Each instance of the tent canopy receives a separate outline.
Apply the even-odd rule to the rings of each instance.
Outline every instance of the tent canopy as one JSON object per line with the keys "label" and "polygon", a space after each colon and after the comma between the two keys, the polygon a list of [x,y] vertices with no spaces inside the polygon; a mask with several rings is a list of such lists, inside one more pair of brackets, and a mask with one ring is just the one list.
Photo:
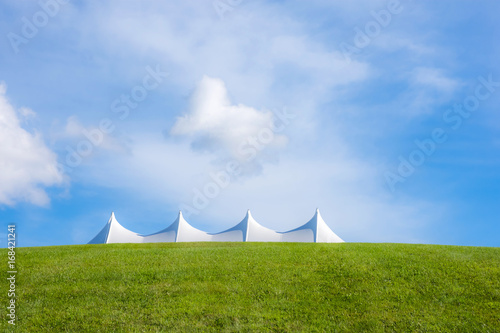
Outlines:
{"label": "tent canopy", "polygon": [[311,220],[299,227],[285,232],[278,232],[263,226],[256,221],[248,210],[243,220],[233,227],[221,232],[211,234],[198,229],[190,225],[184,218],[180,210],[175,221],[166,228],[158,232],[147,235],[140,235],[129,230],[120,225],[116,219],[113,212],[108,222],[104,227],[88,244],[117,243],[141,243],[164,242],[190,242],[209,241],[232,242],[315,242],[335,243],[344,242],[340,237],[335,234],[322,218],[318,208]]}

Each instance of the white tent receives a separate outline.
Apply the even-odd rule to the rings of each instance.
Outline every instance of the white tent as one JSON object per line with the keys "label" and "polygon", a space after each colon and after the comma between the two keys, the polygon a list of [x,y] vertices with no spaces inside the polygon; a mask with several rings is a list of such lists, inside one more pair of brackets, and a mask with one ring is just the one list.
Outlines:
{"label": "white tent", "polygon": [[179,211],[178,217],[170,226],[163,230],[159,232],[149,235],[143,236],[143,242],[147,243],[150,242],[187,242],[210,241],[212,236],[205,232],[195,228],[188,223],[184,218],[181,211]]}
{"label": "white tent", "polygon": [[340,237],[336,235],[324,221],[320,214],[319,209],[316,209],[316,212],[312,219],[305,224],[295,229],[285,232],[281,233],[281,241],[286,242],[316,242],[335,243],[344,242]]}
{"label": "white tent", "polygon": [[259,224],[252,216],[249,209],[244,219],[234,227],[218,233],[210,234],[191,226],[183,217],[182,212],[179,212],[177,219],[168,227],[156,233],[148,235],[140,235],[125,228],[118,223],[113,212],[105,227],[88,243],[91,244],[114,243],[132,243],[173,242],[190,242],[209,241],[232,242],[281,242],[321,242],[332,243],[343,242],[343,240],[335,234],[323,220],[318,209],[312,219],[305,224],[295,229],[285,232],[276,232]]}
{"label": "white tent", "polygon": [[274,231],[259,224],[252,216],[249,209],[244,219],[239,223],[235,226],[231,228],[216,234],[212,234],[212,241],[234,241],[257,242],[280,242],[281,235]]}
{"label": "white tent", "polygon": [[121,226],[115,218],[114,212],[113,211],[110,218],[106,226],[88,243],[91,244],[114,243],[141,243],[143,238],[143,237],[138,234],[131,231]]}

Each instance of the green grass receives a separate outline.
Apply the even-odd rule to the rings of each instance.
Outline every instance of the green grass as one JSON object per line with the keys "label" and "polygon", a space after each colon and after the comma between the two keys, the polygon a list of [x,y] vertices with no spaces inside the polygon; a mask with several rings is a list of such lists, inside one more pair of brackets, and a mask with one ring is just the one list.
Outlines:
{"label": "green grass", "polygon": [[[165,243],[161,244],[119,244],[24,248],[17,249],[18,276],[17,323],[17,332],[108,332],[237,331],[418,332],[500,332],[500,248],[389,244],[206,243]],[[6,279],[1,283],[3,304],[7,304]],[[6,331],[11,329],[4,316],[0,327]]]}

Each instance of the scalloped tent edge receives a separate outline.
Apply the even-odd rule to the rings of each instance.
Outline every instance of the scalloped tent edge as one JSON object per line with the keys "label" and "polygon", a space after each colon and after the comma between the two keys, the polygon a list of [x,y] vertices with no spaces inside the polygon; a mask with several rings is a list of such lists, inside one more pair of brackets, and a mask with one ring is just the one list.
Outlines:
{"label": "scalloped tent edge", "polygon": [[217,233],[208,233],[191,226],[184,218],[180,210],[175,221],[166,228],[158,232],[147,235],[141,235],[124,228],[116,219],[113,211],[109,220],[104,227],[88,244],[123,243],[143,243],[166,242],[306,242],[329,243],[339,243],[344,242],[339,236],[335,234],[322,218],[318,208],[313,217],[305,224],[297,228],[284,232],[278,232],[261,225],[252,216],[249,209],[243,220],[233,227]]}

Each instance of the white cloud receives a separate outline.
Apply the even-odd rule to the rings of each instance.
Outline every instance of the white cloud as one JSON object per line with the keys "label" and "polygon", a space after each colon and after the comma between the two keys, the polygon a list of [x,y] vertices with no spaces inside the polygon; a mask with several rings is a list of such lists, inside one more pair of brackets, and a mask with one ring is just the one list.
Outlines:
{"label": "white cloud", "polygon": [[21,116],[26,120],[36,118],[36,113],[32,110],[28,108],[24,107],[21,107],[18,111]]}
{"label": "white cloud", "polygon": [[16,111],[6,98],[6,85],[1,82],[0,87],[0,204],[13,205],[17,202],[24,201],[39,205],[46,205],[51,201],[43,188],[63,184],[63,177],[57,167],[57,157],[50,149],[46,147],[39,133],[31,133],[21,127],[21,120],[18,116],[33,117],[34,112],[25,108]]}
{"label": "white cloud", "polygon": [[[366,63],[358,61],[346,62],[341,52],[333,50],[330,45],[339,42],[334,39],[325,44],[320,38],[312,38],[307,32],[307,24],[286,15],[281,7],[268,6],[262,3],[255,3],[250,6],[237,6],[227,20],[220,20],[211,3],[202,3],[195,1],[187,1],[174,5],[164,2],[150,3],[139,10],[135,5],[121,3],[115,7],[112,1],[101,3],[90,12],[78,14],[82,27],[82,44],[92,48],[98,43],[111,59],[115,59],[117,50],[121,50],[124,43],[131,46],[125,56],[134,58],[139,55],[140,59],[162,64],[172,74],[169,78],[179,90],[192,88],[192,83],[205,74],[221,78],[229,87],[233,96],[248,105],[264,105],[273,107],[296,102],[304,99],[317,101],[325,96],[331,97],[333,89],[369,78],[370,68]],[[184,19],[186,12],[190,17],[189,22]],[[132,70],[127,64],[127,74]],[[236,15],[247,13],[252,15]]]}
{"label": "white cloud", "polygon": [[129,148],[125,138],[121,137],[119,139],[116,135],[112,135],[115,130],[116,126],[114,123],[110,123],[111,133],[109,133],[98,126],[85,126],[82,124],[77,116],[71,116],[66,121],[64,128],[56,132],[52,133],[53,139],[60,141],[67,141],[67,144],[76,148],[79,142],[83,140],[92,143],[93,149],[99,149],[117,152],[128,152]]}
{"label": "white cloud", "polygon": [[287,136],[275,133],[275,126],[273,120],[273,113],[268,111],[260,111],[242,104],[231,105],[226,88],[222,80],[205,76],[199,83],[191,99],[190,108],[185,116],[178,118],[175,124],[171,130],[171,134],[175,136],[183,136],[190,139],[192,147],[196,150],[214,153],[223,161],[233,159],[246,166],[252,165],[252,169],[259,167],[261,162],[266,159],[264,152],[271,150],[275,151],[285,147],[287,142]]}
{"label": "white cloud", "polygon": [[409,74],[409,87],[405,94],[401,95],[401,99],[406,105],[405,110],[407,115],[411,117],[429,114],[435,111],[437,106],[449,103],[452,98],[462,83],[446,76],[441,69],[429,67],[416,67]]}
{"label": "white cloud", "polygon": [[391,80],[406,88],[398,93],[385,105],[381,105],[382,112],[395,114],[401,121],[411,120],[417,117],[426,116],[440,110],[439,107],[451,104],[453,99],[463,86],[463,82],[447,75],[445,70],[440,68],[425,66],[413,67],[415,66],[403,68],[392,69],[390,73],[393,75]]}
{"label": "white cloud", "polygon": [[413,78],[415,83],[436,89],[446,93],[450,93],[454,91],[458,87],[459,83],[455,80],[449,78],[444,75],[441,70],[436,68],[422,67],[416,67],[413,72]]}

